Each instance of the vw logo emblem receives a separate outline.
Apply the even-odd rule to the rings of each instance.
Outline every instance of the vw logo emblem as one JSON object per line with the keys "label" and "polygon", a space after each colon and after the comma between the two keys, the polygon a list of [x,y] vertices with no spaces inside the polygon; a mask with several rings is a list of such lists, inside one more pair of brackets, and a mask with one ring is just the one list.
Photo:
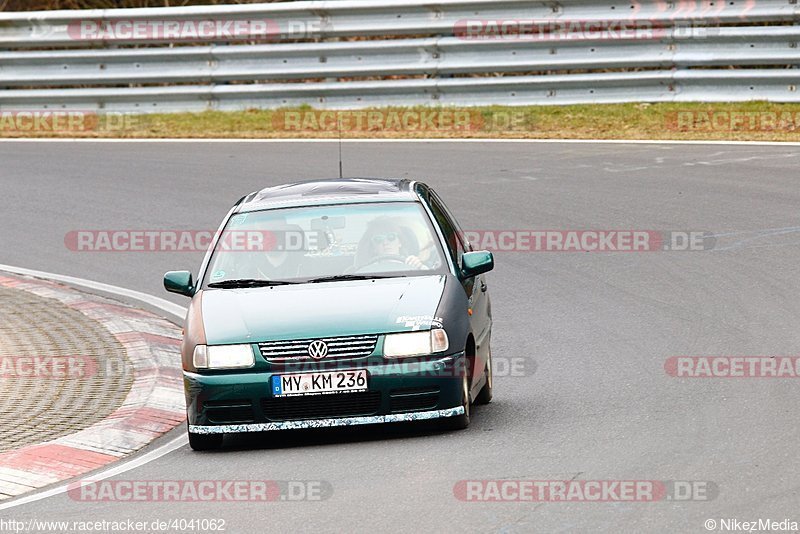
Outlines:
{"label": "vw logo emblem", "polygon": [[326,357],[328,353],[328,346],[324,341],[316,340],[311,342],[308,348],[308,353],[311,358],[318,360],[320,360]]}

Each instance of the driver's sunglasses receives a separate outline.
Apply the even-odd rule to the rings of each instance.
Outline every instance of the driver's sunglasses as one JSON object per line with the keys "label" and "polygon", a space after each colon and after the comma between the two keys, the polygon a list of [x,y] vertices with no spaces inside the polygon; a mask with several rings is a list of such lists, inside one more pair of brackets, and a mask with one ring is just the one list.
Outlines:
{"label": "driver's sunglasses", "polygon": [[388,233],[386,234],[378,234],[372,237],[372,242],[375,244],[381,244],[385,242],[393,242],[398,239],[398,235],[395,233]]}

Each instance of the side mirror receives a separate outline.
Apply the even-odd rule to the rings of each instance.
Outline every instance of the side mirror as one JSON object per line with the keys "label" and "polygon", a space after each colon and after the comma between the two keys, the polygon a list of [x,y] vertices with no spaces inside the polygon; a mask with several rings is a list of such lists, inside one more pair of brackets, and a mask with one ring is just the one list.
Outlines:
{"label": "side mirror", "polygon": [[469,278],[491,271],[494,267],[494,261],[492,253],[487,251],[479,251],[475,252],[470,252],[462,254],[462,265],[461,270],[463,278]]}
{"label": "side mirror", "polygon": [[170,271],[165,274],[164,279],[164,287],[169,292],[191,297],[194,295],[194,287],[192,273],[188,271]]}

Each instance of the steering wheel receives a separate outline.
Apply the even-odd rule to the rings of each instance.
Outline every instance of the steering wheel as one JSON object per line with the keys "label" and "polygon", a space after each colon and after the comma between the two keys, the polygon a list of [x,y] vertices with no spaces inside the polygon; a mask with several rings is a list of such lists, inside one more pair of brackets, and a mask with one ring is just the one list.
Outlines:
{"label": "steering wheel", "polygon": [[369,267],[375,264],[380,263],[395,263],[400,264],[405,267],[408,267],[405,261],[405,257],[400,255],[388,254],[386,255],[381,255],[377,256],[371,260],[367,263],[359,267],[355,272],[361,272],[365,271]]}

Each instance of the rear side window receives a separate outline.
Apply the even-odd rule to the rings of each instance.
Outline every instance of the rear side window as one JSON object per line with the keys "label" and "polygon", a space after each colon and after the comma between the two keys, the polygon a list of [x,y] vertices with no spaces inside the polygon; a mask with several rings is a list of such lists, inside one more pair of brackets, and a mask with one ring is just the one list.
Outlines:
{"label": "rear side window", "polygon": [[433,191],[430,198],[430,206],[433,214],[443,232],[450,255],[456,263],[456,267],[460,269],[461,259],[465,251],[465,247],[461,240],[458,229],[455,223],[448,214],[443,204]]}
{"label": "rear side window", "polygon": [[465,233],[458,222],[458,221],[441,198],[433,191],[433,197],[440,206],[445,215],[447,216],[455,230],[457,236],[461,243],[461,245],[465,251],[470,252],[474,250],[468,241]]}

